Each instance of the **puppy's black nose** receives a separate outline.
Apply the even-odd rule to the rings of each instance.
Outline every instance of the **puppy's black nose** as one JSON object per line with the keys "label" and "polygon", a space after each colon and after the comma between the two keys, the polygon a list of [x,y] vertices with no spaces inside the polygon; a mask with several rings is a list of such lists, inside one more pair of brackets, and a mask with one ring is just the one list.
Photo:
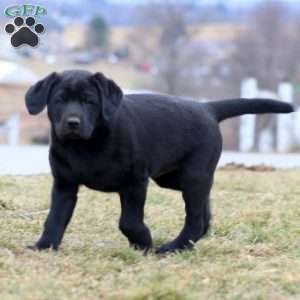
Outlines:
{"label": "puppy's black nose", "polygon": [[67,124],[70,129],[77,129],[80,125],[81,122],[79,117],[73,116],[68,118],[67,119]]}

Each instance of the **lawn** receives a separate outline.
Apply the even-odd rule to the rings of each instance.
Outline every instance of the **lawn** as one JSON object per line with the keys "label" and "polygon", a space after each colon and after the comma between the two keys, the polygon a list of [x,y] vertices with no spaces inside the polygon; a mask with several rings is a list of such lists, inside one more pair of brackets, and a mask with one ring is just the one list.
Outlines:
{"label": "lawn", "polygon": [[[300,299],[300,170],[288,171],[253,171],[241,169],[229,169],[217,171],[212,197],[213,218],[212,227],[207,237],[197,244],[194,251],[175,254],[161,258],[151,254],[145,257],[141,253],[129,248],[126,239],[118,232],[119,201],[115,194],[98,193],[82,188],[80,192],[78,205],[59,252],[35,252],[25,248],[36,240],[40,233],[47,211],[51,178],[47,176],[21,177],[0,177],[0,299],[42,300],[47,299],[154,299],[168,300],[180,299]],[[179,232],[184,218],[183,205],[179,193],[160,189],[151,182],[146,209],[146,221],[151,228],[156,245],[169,240]]]}

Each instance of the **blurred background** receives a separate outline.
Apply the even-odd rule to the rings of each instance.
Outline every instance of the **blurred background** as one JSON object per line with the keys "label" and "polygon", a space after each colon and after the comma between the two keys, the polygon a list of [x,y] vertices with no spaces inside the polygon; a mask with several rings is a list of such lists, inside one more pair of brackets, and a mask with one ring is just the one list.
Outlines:
{"label": "blurred background", "polygon": [[[46,112],[34,117],[25,112],[24,95],[29,86],[51,72],[75,68],[102,72],[116,81],[125,92],[154,91],[178,95],[203,101],[243,97],[271,97],[294,103],[296,108],[300,108],[300,2],[296,0],[271,1],[267,0],[179,0],[175,1],[113,0],[74,0],[30,1],[34,5],[40,5],[47,9],[47,15],[37,18],[38,22],[45,25],[46,31],[40,37],[40,44],[35,49],[25,45],[15,50],[10,43],[10,37],[4,30],[5,25],[14,20],[4,15],[5,8],[15,4],[24,5],[23,1],[13,1],[2,0],[0,4],[1,15],[0,52],[0,155],[0,173],[24,173],[35,168],[36,172],[49,171],[46,155],[49,141],[49,128]],[[228,155],[223,158],[224,163],[232,161],[239,157],[237,152],[243,152],[250,155],[243,156],[239,162],[263,162],[283,166],[300,166],[300,131],[299,113],[288,116],[253,116],[233,119],[223,123],[224,148]],[[21,160],[26,166],[18,170]],[[287,153],[272,156],[274,152]]]}

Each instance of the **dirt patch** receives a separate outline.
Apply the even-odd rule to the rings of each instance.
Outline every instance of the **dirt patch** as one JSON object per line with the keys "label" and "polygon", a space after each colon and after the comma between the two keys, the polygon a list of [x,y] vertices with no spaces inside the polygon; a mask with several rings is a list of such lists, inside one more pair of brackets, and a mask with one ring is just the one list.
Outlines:
{"label": "dirt patch", "polygon": [[262,164],[257,165],[253,166],[247,166],[243,164],[233,163],[234,162],[227,164],[219,169],[224,170],[247,170],[257,172],[271,172],[276,170],[277,169],[273,167],[268,165]]}

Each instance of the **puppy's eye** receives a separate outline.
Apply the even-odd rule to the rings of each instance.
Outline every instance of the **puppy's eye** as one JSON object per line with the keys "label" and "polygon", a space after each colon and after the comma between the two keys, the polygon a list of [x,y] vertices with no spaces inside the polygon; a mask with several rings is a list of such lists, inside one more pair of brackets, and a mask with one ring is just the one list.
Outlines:
{"label": "puppy's eye", "polygon": [[94,105],[97,103],[92,99],[87,99],[89,98],[85,99],[84,103],[88,104],[89,105]]}
{"label": "puppy's eye", "polygon": [[61,104],[65,102],[63,98],[57,98],[53,101],[57,104]]}

